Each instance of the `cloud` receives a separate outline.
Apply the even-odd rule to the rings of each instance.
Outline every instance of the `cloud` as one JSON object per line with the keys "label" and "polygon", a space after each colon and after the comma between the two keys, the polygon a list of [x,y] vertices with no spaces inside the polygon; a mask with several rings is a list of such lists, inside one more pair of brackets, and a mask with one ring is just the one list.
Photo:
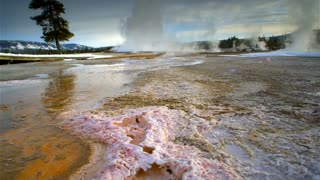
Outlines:
{"label": "cloud", "polygon": [[186,3],[169,3],[166,14],[167,19],[170,21],[174,21],[178,23],[187,23],[199,21],[210,21],[216,24],[225,24],[231,22],[232,24],[238,21],[249,21],[254,22],[262,17],[265,18],[272,17],[276,14],[279,19],[286,14],[285,9],[285,5],[284,1],[277,1],[273,0],[267,1],[256,1],[250,0],[234,1],[230,0],[220,1],[209,1],[203,0],[201,1],[197,1],[197,3],[192,2]]}
{"label": "cloud", "polygon": [[90,46],[96,47],[101,46],[109,46],[122,44],[124,40],[121,34],[121,20],[117,18],[106,18],[102,20],[100,19],[94,19],[90,21],[76,21],[72,23],[70,23],[70,28],[73,33],[77,35],[70,40],[73,42],[84,44]]}
{"label": "cloud", "polygon": [[127,41],[124,47],[130,47],[131,49],[143,47],[143,50],[158,48],[163,44],[169,44],[175,41],[184,41],[215,40],[229,37],[235,35],[239,37],[254,37],[258,35],[277,35],[290,32],[295,28],[285,24],[288,18],[287,0],[271,0],[267,1],[261,0],[227,0],[221,1],[215,0],[200,0],[196,1],[192,0],[136,0],[134,4],[133,13],[128,19],[126,29],[126,37]]}
{"label": "cloud", "polygon": [[184,31],[175,33],[174,37],[177,39],[181,39],[179,40],[189,42],[194,41],[209,40],[213,40],[215,35],[216,34],[211,31],[205,30],[192,30],[188,31]]}
{"label": "cloud", "polygon": [[[144,0],[141,6],[141,12],[147,12],[148,8],[152,2],[157,2],[161,8],[161,21],[163,29],[163,36],[178,41],[205,40],[220,39],[230,35],[243,36],[255,36],[259,34],[271,35],[275,35],[293,31],[303,20],[304,15],[300,10],[292,15],[292,11],[299,0],[222,0],[158,0],[148,1]],[[75,37],[70,42],[79,42],[94,46],[99,46],[105,42],[105,45],[116,45],[124,40],[124,34],[123,22],[129,19],[133,13],[135,0],[123,0],[119,1],[111,0],[107,1],[103,0],[60,0],[65,4],[66,12],[65,17],[70,23],[71,31],[75,33]],[[28,2],[23,3],[18,0],[1,0],[1,35],[1,39],[40,40],[41,30],[29,17],[40,12],[28,10]],[[142,29],[141,33],[147,32],[148,27],[141,22]],[[157,19],[149,14],[147,18]],[[297,16],[297,21],[294,21],[293,15]],[[17,12],[13,17],[12,12]],[[306,0],[306,2],[311,1],[315,0]],[[320,18],[311,18],[316,20]]]}
{"label": "cloud", "polygon": [[70,29],[77,35],[70,41],[91,46],[96,47],[103,46],[107,46],[118,45],[124,42],[124,39],[122,35],[122,26],[123,20],[127,18],[130,14],[132,4],[132,0],[113,1],[91,0],[92,1],[82,0],[64,0],[66,11],[66,17],[70,23]]}
{"label": "cloud", "polygon": [[104,33],[100,33],[98,34],[94,34],[86,35],[80,36],[82,37],[77,36],[71,41],[76,42],[78,43],[94,47],[98,47],[113,46],[122,44],[124,42],[124,38],[118,33],[107,33],[109,34]]}
{"label": "cloud", "polygon": [[270,36],[288,33],[292,32],[296,30],[297,30],[297,26],[289,24],[267,23],[265,23],[261,25],[252,24],[248,24],[228,25],[219,27],[219,28],[214,34],[210,34],[210,31],[204,30],[192,30],[186,31],[176,32],[174,36],[178,39],[180,39],[183,41],[187,41],[208,40],[212,40],[214,41],[228,38],[235,35],[239,37],[240,38],[250,38],[260,36]]}
{"label": "cloud", "polygon": [[[271,34],[276,35],[291,32],[294,28],[288,25],[288,13],[287,0],[271,0],[267,1],[259,0],[244,0],[240,1],[234,0],[217,1],[207,0],[194,1],[188,0],[178,0],[174,1],[165,1],[164,19],[167,33],[171,33],[180,40],[185,41],[193,40],[197,39],[202,40],[207,39],[211,40],[224,38],[228,35],[234,35],[246,37],[251,36],[255,36],[258,34]],[[231,26],[235,26],[236,27],[232,30]],[[187,28],[178,28],[180,27],[189,27]],[[247,32],[245,27],[248,27]]]}
{"label": "cloud", "polygon": [[297,30],[293,35],[293,45],[289,48],[290,50],[299,51],[319,51],[320,44],[315,41],[315,38],[316,40],[315,33],[312,31],[316,28],[319,28],[320,22],[320,0],[307,0],[303,1],[297,0],[291,0],[289,6],[289,21],[293,24],[297,26]]}
{"label": "cloud", "polygon": [[228,37],[235,35],[235,31],[237,33],[239,37],[244,38],[249,38],[255,36],[261,36],[265,35],[266,36],[270,36],[288,33],[295,31],[297,28],[297,26],[289,24],[269,23],[264,23],[260,25],[254,24],[250,24],[230,25],[224,26],[220,28],[217,32],[217,36],[220,36],[225,38]]}

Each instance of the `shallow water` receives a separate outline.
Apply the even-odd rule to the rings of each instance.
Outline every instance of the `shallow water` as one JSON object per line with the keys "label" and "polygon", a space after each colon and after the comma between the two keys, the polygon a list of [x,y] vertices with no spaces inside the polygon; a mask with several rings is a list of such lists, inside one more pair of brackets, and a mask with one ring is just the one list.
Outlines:
{"label": "shallow water", "polygon": [[139,60],[124,60],[114,61],[72,61],[45,63],[36,63],[9,65],[0,66],[0,135],[1,139],[0,143],[0,179],[10,179],[15,178],[22,179],[29,177],[33,179],[50,178],[66,178],[79,167],[86,163],[90,154],[88,145],[77,137],[72,136],[61,130],[57,124],[61,121],[56,118],[61,113],[67,111],[82,111],[92,109],[99,105],[99,101],[106,97],[116,96],[129,90],[131,82],[143,71],[167,68],[171,66],[192,65],[193,60],[178,62],[173,62],[166,59],[159,59],[155,61]]}
{"label": "shallow water", "polygon": [[[96,104],[99,99],[121,93],[126,89],[123,87],[125,83],[129,83],[132,78],[123,73],[114,74],[108,71],[108,66],[96,66],[94,70],[89,66],[84,66],[79,69],[74,68],[72,64],[63,63],[59,64],[53,63],[51,64],[35,63],[31,65],[29,64],[10,65],[1,67],[1,78],[13,79],[14,77],[3,75],[6,73],[22,78],[26,77],[26,79],[17,80],[1,81],[0,84],[1,97],[0,102],[1,106],[5,108],[0,111],[1,150],[0,154],[0,179],[25,179],[27,176],[33,179],[60,178],[66,178],[76,169],[86,163],[89,155],[89,147],[78,138],[71,136],[64,132],[56,125],[59,121],[55,118],[63,111],[72,110],[89,109]],[[41,74],[38,71],[43,68]]]}
{"label": "shallow water", "polygon": [[[0,179],[24,179],[28,177],[35,179],[66,179],[74,172],[89,161],[90,149],[86,141],[59,128],[60,114],[67,111],[79,112],[102,108],[107,111],[125,108],[135,108],[147,106],[164,106],[185,111],[195,120],[200,117],[214,123],[210,131],[201,134],[203,139],[182,138],[181,143],[196,147],[202,151],[208,152],[237,170],[240,177],[252,179],[303,178],[316,178],[320,176],[319,168],[319,121],[320,63],[319,58],[260,58],[214,57],[197,56],[199,57],[162,57],[152,60],[139,60],[125,59],[114,61],[103,61],[99,60],[20,64],[0,66],[0,174]],[[111,102],[105,102],[105,97],[117,97]],[[208,142],[205,145],[198,142]]]}

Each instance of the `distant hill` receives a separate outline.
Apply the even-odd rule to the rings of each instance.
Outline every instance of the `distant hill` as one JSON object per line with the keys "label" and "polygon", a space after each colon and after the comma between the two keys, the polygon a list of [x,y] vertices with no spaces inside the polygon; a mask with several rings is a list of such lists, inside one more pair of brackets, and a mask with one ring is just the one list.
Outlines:
{"label": "distant hill", "polygon": [[[4,52],[23,53],[33,52],[42,51],[53,51],[57,49],[55,45],[53,44],[41,42],[25,41],[16,41],[0,40],[0,52]],[[71,43],[69,44],[61,44],[62,49],[66,51],[74,51],[91,50],[95,48],[93,48],[88,46],[76,44],[75,43]]]}

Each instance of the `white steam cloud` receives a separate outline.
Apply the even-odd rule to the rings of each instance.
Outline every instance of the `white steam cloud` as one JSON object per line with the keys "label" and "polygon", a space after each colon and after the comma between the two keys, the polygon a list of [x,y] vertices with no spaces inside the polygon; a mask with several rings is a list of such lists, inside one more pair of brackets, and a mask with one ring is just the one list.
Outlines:
{"label": "white steam cloud", "polygon": [[161,1],[157,0],[136,0],[133,9],[131,17],[127,19],[125,33],[126,41],[121,49],[133,51],[152,51],[159,50],[159,46],[163,40],[163,33],[162,14],[161,9],[162,11],[162,5]]}
{"label": "white steam cloud", "polygon": [[[118,50],[133,51],[167,51],[197,51],[192,45],[189,46],[177,41],[177,36],[172,35],[168,36],[163,32],[164,28],[164,17],[168,17],[164,9],[169,8],[177,2],[179,3],[181,1],[155,0],[135,0],[134,6],[131,17],[128,18],[125,24],[125,36],[126,40],[124,44]],[[195,41],[199,36],[209,36],[214,34],[214,30],[203,30],[204,33],[195,37]],[[172,14],[168,16],[173,19],[176,14],[172,15]]]}
{"label": "white steam cloud", "polygon": [[291,23],[295,25],[297,29],[292,35],[293,44],[287,49],[294,51],[319,51],[320,49],[319,44],[316,39],[317,39],[317,30],[319,30],[320,16],[319,18],[320,10],[320,0],[289,0],[289,12],[288,16]]}
{"label": "white steam cloud", "polygon": [[[197,46],[186,46],[186,42],[197,41],[217,41],[221,35],[230,36],[239,34],[246,35],[239,38],[252,38],[252,43],[261,50],[265,50],[265,43],[257,40],[256,37],[260,35],[264,35],[268,36],[289,33],[297,29],[292,35],[294,43],[289,46],[291,51],[319,51],[319,44],[315,43],[315,29],[320,29],[319,15],[320,7],[320,0],[271,0],[267,1],[245,0],[240,1],[232,0],[219,1],[217,0],[203,0],[199,1],[187,0],[135,0],[131,15],[127,20],[125,24],[124,36],[126,40],[119,50],[136,51],[192,51],[197,50]],[[219,51],[216,43],[213,49]],[[171,30],[166,29],[169,23]],[[288,13],[286,12],[287,7]]]}

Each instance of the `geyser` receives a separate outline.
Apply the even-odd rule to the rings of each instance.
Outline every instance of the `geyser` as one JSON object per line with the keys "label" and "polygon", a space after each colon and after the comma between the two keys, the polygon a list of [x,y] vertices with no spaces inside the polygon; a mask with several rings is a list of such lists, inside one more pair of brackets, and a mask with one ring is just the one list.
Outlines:
{"label": "geyser", "polygon": [[133,9],[131,17],[127,18],[126,27],[125,33],[126,41],[121,49],[133,51],[154,51],[160,49],[160,45],[163,41],[163,32],[162,15],[161,11],[162,5],[161,1],[157,0],[136,0]]}
{"label": "geyser", "polygon": [[293,44],[289,48],[289,50],[294,51],[319,51],[320,49],[319,45],[319,41],[317,41],[318,32],[320,28],[320,20],[319,16],[320,12],[320,0],[307,0],[303,1],[299,0],[289,0],[289,21],[296,26],[297,26],[297,30],[292,34],[293,39]]}
{"label": "geyser", "polygon": [[[118,49],[122,51],[172,51],[196,51],[203,50],[198,47],[196,41],[210,41],[220,39],[219,37],[229,32],[226,26],[235,27],[229,30],[237,36],[241,36],[242,31],[248,32],[255,31],[251,34],[252,44],[256,44],[260,50],[266,50],[265,44],[261,43],[255,39],[258,34],[274,32],[274,30],[260,28],[261,24],[255,23],[265,19],[260,17],[258,12],[250,9],[246,9],[247,5],[254,3],[250,0],[246,0],[239,2],[231,2],[219,3],[218,1],[206,0],[196,2],[176,0],[135,0],[131,15],[126,21],[124,28],[124,35],[126,42]],[[319,19],[320,0],[289,0],[285,3],[275,3],[278,5],[286,5],[288,11],[286,15],[286,8],[282,8],[283,16],[279,16],[279,22],[288,22],[291,27],[290,32],[295,28],[296,29],[291,35],[293,43],[286,47],[288,51],[319,51],[320,47],[320,26]],[[265,8],[270,8],[271,12],[264,10],[261,12],[267,15],[266,20],[275,22],[273,10],[278,7],[270,2],[255,2],[255,4]],[[244,28],[237,29],[237,24],[250,24],[252,25]],[[209,51],[219,51],[219,49],[213,47]],[[235,14],[230,15],[229,9]],[[282,33],[288,33],[284,29]]]}
{"label": "geyser", "polygon": [[[192,46],[192,44],[188,44],[178,41],[175,36],[169,36],[164,31],[164,17],[168,17],[173,18],[173,16],[178,16],[175,14],[165,14],[165,10],[171,7],[177,2],[180,6],[181,1],[153,0],[135,0],[135,1],[131,16],[126,20],[124,34],[126,40],[124,44],[118,50],[125,51],[132,51],[136,52],[147,51],[160,51],[164,52],[185,51],[198,51],[197,47]],[[206,30],[206,36],[212,36],[214,31],[210,31]]]}

